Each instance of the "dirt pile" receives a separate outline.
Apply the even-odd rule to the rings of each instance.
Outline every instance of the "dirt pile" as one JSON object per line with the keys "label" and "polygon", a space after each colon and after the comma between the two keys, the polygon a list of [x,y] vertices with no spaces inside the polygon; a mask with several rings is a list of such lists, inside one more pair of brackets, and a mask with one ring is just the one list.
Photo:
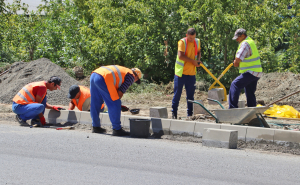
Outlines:
{"label": "dirt pile", "polygon": [[[288,72],[283,73],[279,73],[275,72],[276,73],[270,73],[264,74],[258,82],[256,93],[256,96],[257,100],[263,100],[267,104],[279,99],[287,95],[297,91],[300,90],[300,87],[297,86],[300,85],[300,75]],[[279,105],[291,105],[291,106],[299,108],[300,106],[300,93],[299,93],[277,103]],[[239,98],[242,100],[246,100],[245,94],[244,94]]]}
{"label": "dirt pile", "polygon": [[53,105],[68,105],[70,100],[67,97],[70,85],[79,84],[79,82],[74,79],[67,74],[62,68],[57,65],[53,63],[48,59],[42,58],[31,62],[16,62],[11,65],[9,72],[1,76],[0,77],[0,103],[11,104],[13,97],[17,94],[19,90],[27,84],[31,82],[40,81],[46,81],[52,76],[56,76],[60,77],[62,81],[61,86],[61,90],[49,91],[48,89],[47,96],[47,102]]}

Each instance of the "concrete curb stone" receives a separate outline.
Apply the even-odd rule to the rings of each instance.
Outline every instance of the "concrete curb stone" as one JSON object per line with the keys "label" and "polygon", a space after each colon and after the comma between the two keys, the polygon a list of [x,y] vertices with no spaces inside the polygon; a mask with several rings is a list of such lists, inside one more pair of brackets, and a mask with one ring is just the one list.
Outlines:
{"label": "concrete curb stone", "polygon": [[153,134],[162,135],[170,135],[170,128],[172,119],[165,119],[155,118],[151,118],[151,132],[155,133]]}
{"label": "concrete curb stone", "polygon": [[237,130],[238,132],[238,140],[246,141],[246,137],[248,126],[239,126],[235,125],[221,124],[221,129],[233,130]]}
{"label": "concrete curb stone", "polygon": [[300,144],[300,132],[295,131],[283,130],[275,130],[274,137],[274,142],[276,142],[278,144],[282,144],[283,142],[286,143],[296,143]]}
{"label": "concrete curb stone", "polygon": [[192,136],[194,135],[195,123],[197,122],[193,121],[187,121],[175,120],[171,120],[170,130],[170,134],[173,135],[179,135],[188,136]]}
{"label": "concrete curb stone", "polygon": [[263,141],[261,140],[267,141],[274,142],[274,137],[275,129],[264,128],[256,127],[248,127],[247,130],[246,138],[246,142],[255,141]]}
{"label": "concrete curb stone", "polygon": [[222,148],[235,149],[237,148],[238,135],[238,131],[234,130],[217,129],[211,128],[205,128],[204,131],[202,139],[202,144],[203,146],[212,147]]}
{"label": "concrete curb stone", "polygon": [[211,128],[220,129],[221,127],[221,125],[216,123],[212,123],[200,122],[195,122],[194,137],[200,137],[200,139],[203,135],[205,127],[206,128]]}

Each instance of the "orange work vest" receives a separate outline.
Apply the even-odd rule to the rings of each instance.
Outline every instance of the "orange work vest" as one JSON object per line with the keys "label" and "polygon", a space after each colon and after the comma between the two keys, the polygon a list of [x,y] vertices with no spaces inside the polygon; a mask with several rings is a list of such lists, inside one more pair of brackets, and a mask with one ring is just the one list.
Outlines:
{"label": "orange work vest", "polygon": [[103,66],[93,71],[93,73],[96,73],[101,75],[104,79],[106,84],[112,100],[114,101],[119,99],[118,90],[121,85],[124,81],[125,76],[128,72],[129,73],[133,75],[133,73],[131,69],[122,66],[116,65],[112,65],[108,66]]}
{"label": "orange work vest", "polygon": [[90,92],[89,88],[83,86],[79,86],[80,88],[80,92],[81,94],[79,98],[78,105],[76,99],[72,99],[73,102],[77,108],[81,111],[82,111],[82,107],[84,102],[85,102],[85,100],[91,96],[90,93]]}
{"label": "orange work vest", "polygon": [[[81,94],[79,98],[78,105],[76,99],[72,99],[72,101],[77,108],[81,111],[82,111],[82,107],[84,103],[86,100],[87,99],[91,96],[90,93],[90,89],[84,86],[80,86],[79,84],[80,90],[80,92]],[[104,106],[104,102],[101,107],[102,110]]]}
{"label": "orange work vest", "polygon": [[[33,94],[33,88],[37,86],[45,86],[46,88],[46,82],[44,81],[40,81],[38,82],[33,82],[28,84],[21,89],[13,99],[13,100],[15,103],[25,105],[25,104],[38,103],[36,102],[36,98]],[[46,94],[46,92],[42,98],[42,101],[45,98]]]}

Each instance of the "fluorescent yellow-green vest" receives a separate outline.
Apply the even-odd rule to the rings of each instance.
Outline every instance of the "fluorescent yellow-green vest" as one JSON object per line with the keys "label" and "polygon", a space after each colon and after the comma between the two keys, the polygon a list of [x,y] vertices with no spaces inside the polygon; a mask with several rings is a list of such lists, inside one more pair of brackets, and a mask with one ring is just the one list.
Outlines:
{"label": "fluorescent yellow-green vest", "polygon": [[259,53],[255,44],[253,40],[249,37],[248,36],[245,40],[240,43],[237,51],[239,50],[241,45],[243,42],[247,42],[250,46],[252,53],[252,55],[250,57],[246,58],[242,61],[239,64],[239,73],[243,73],[249,70],[250,71],[258,72],[262,72],[262,67],[261,65]]}
{"label": "fluorescent yellow-green vest", "polygon": [[[178,77],[182,77],[183,70],[185,61],[179,59],[179,56],[177,55],[175,66],[175,75],[180,76]],[[194,43],[195,45],[195,49],[196,47],[195,51],[197,51],[195,54],[195,60],[197,60],[197,57],[198,51],[200,40],[196,38],[195,39]],[[184,39],[180,39],[184,42],[185,47],[185,51],[184,53],[186,56],[187,46],[187,40],[186,38],[182,38]],[[195,66],[195,70],[196,72],[196,68]]]}

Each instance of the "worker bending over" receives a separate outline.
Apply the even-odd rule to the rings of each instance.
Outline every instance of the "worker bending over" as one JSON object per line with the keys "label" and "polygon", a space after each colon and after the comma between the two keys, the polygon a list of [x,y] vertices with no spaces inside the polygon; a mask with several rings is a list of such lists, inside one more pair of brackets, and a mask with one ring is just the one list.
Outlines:
{"label": "worker bending over", "polygon": [[255,93],[258,81],[262,75],[262,68],[259,53],[256,46],[254,41],[246,34],[246,30],[241,28],[241,29],[236,30],[233,40],[235,40],[240,43],[238,49],[236,53],[236,57],[233,63],[235,67],[239,67],[239,71],[240,75],[232,82],[229,93],[229,108],[238,108],[238,102],[241,89],[244,87],[247,100],[247,107],[256,107],[256,100]]}
{"label": "worker bending over", "polygon": [[111,65],[109,66],[103,66],[95,70],[92,74],[90,78],[91,104],[90,114],[91,114],[93,128],[92,132],[97,133],[105,133],[106,129],[102,128],[100,122],[99,114],[103,100],[108,108],[108,112],[110,120],[112,124],[113,132],[112,136],[124,136],[129,135],[129,132],[124,131],[121,125],[120,117],[121,115],[121,99],[123,95],[130,86],[135,82],[139,84],[142,77],[141,71],[137,68],[130,69],[122,66],[116,65]]}
{"label": "worker bending over", "polygon": [[[72,100],[70,101],[69,106],[69,110],[74,110],[75,106],[81,111],[90,111],[91,97],[90,90],[88,87],[77,85],[72,85],[69,90],[68,98]],[[104,108],[104,104],[103,102],[101,107],[100,112],[103,112]]]}
{"label": "worker bending over", "polygon": [[52,76],[48,81],[44,81],[34,82],[28,84],[21,89],[13,99],[12,109],[15,114],[16,112],[16,120],[22,125],[26,124],[26,120],[32,119],[30,124],[40,124],[45,125],[45,121],[44,114],[45,108],[52,109],[58,111],[61,107],[51,105],[47,103],[47,89],[51,91],[55,90],[60,89],[61,81],[60,77]]}

